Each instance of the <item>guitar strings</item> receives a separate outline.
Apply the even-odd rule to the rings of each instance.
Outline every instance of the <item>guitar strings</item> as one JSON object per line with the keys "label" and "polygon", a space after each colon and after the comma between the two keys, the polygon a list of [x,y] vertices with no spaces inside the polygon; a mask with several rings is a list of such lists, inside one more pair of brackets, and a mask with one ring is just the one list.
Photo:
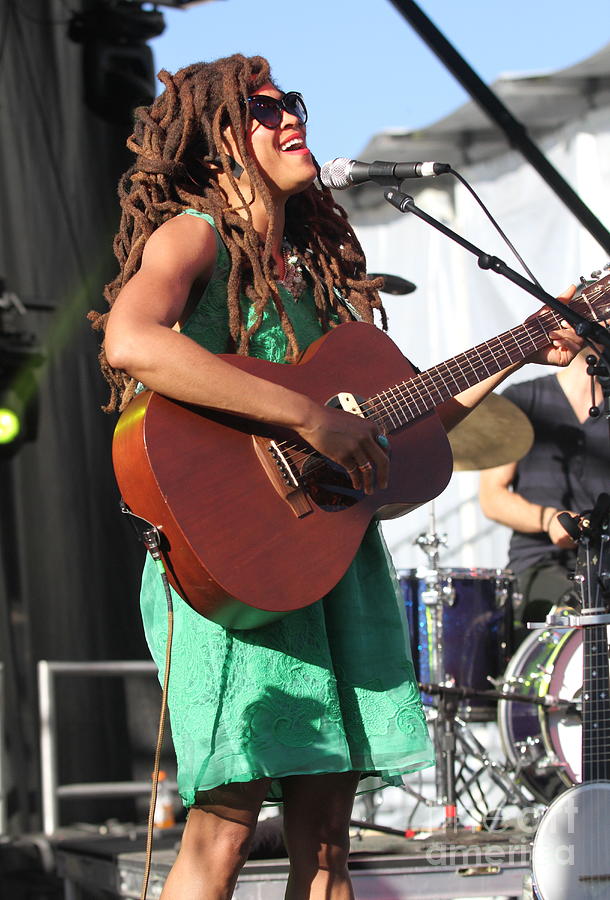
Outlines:
{"label": "guitar strings", "polygon": [[[606,625],[585,625],[583,633],[582,756],[582,782],[594,782],[604,779],[608,761],[601,748],[607,746],[607,719],[601,723],[600,716],[603,708],[607,708],[608,674],[608,647]],[[603,554],[601,541],[598,552],[597,569],[593,574],[594,555],[590,537],[585,542],[586,575],[583,584],[583,612],[598,607],[599,589]],[[592,872],[600,873],[602,845],[601,806],[599,792],[595,792],[589,808],[589,817],[585,821],[586,833],[591,834],[591,829],[597,824],[592,861]],[[600,700],[605,698],[605,702],[600,710]],[[594,585],[591,577],[594,573]]]}
{"label": "guitar strings", "polygon": [[[414,405],[415,409],[409,408],[412,419],[427,412],[439,402],[443,402],[455,394],[451,391],[442,392],[439,388],[433,385],[438,395],[438,401],[435,400],[430,389],[425,383],[425,379],[432,380],[432,371],[444,368],[449,372],[456,386],[458,393],[470,386],[469,382],[459,383],[448,363],[441,363],[426,372],[416,375],[410,380],[387,389],[363,402],[361,406],[362,411],[369,414],[369,418],[390,418],[395,415],[399,420],[399,426],[407,424],[409,418],[401,422],[398,413],[404,413],[404,403],[398,402],[406,399],[409,407]],[[491,347],[492,341],[485,342],[484,357],[478,347],[474,349],[482,362],[485,372],[481,372],[469,361],[467,355],[463,354],[476,378],[475,383],[492,374],[486,362],[497,362],[498,355]],[[512,338],[512,344],[522,352],[528,343],[539,349],[539,345],[533,342],[531,334],[528,333],[518,339]],[[464,378],[465,370],[455,358],[453,362],[459,377]],[[428,393],[429,401],[427,401],[417,383],[422,383]],[[418,398],[413,394],[416,390],[423,404],[423,410],[419,406]],[[493,340],[505,349],[501,337]],[[384,396],[388,397],[390,401],[383,401]],[[483,348],[484,344],[478,345]]]}
{"label": "guitar strings", "polygon": [[[459,392],[470,384],[461,385],[451,371],[449,363],[453,362],[457,367],[458,374],[464,377],[464,370],[458,361],[460,357],[467,359],[470,350],[451,361],[443,363],[424,373],[370,398],[362,404],[362,412],[368,412],[367,418],[375,420],[382,426],[381,431],[386,432],[383,419],[389,417],[393,428],[397,427],[393,419],[395,414],[400,426],[406,424],[431,409],[435,404],[429,389],[427,388],[433,406],[425,405],[423,412],[416,404],[415,413],[407,401],[411,419],[406,418],[401,423],[399,412],[404,417],[404,405],[394,399],[398,394],[400,399],[411,397],[419,379],[423,382],[422,375],[426,375],[431,379],[431,372],[444,367],[451,375]],[[505,350],[504,343],[509,335],[513,346],[525,356],[524,347],[530,342],[537,350],[549,341],[545,325],[550,329],[561,322],[559,315],[550,310],[535,319],[480,345],[474,349],[484,365],[486,375],[492,374],[486,365],[486,361],[497,364],[498,356],[490,347],[494,344],[498,344]],[[319,458],[318,462],[311,465],[307,474],[311,474],[327,464],[324,457],[316,451],[308,451],[284,441],[278,443],[278,448],[286,454],[296,453],[301,459],[295,462]],[[545,341],[538,346],[531,331],[532,325],[535,329],[535,335],[539,340],[544,333]],[[437,392],[443,401],[454,395],[449,391],[445,398],[437,387]],[[391,397],[390,402],[379,402],[383,394]],[[477,381],[482,379],[471,362],[470,367],[477,377]],[[483,350],[484,356],[479,350],[480,346]],[[421,391],[420,398],[424,399]]]}
{"label": "guitar strings", "polygon": [[[454,382],[458,392],[471,385],[467,379],[465,384],[460,382],[466,377],[462,360],[466,363],[475,375],[476,383],[492,373],[487,365],[488,360],[495,364],[495,371],[498,371],[498,357],[502,355],[494,349],[499,346],[510,363],[512,360],[505,347],[509,339],[512,346],[522,353],[527,341],[537,350],[544,344],[538,344],[534,337],[541,337],[540,331],[544,332],[545,344],[548,338],[544,324],[549,328],[560,323],[560,317],[551,310],[537,319],[502,334],[446,362],[441,363],[426,372],[420,374],[363,402],[362,407],[363,411],[377,412],[381,408],[382,414],[391,418],[396,412],[404,414],[404,405],[396,402],[396,398],[403,400],[408,397],[415,409],[408,409],[411,414],[417,416],[428,411],[432,407],[454,395],[454,391],[446,391],[444,395],[438,386],[434,384],[432,372],[444,369]],[[470,359],[475,352],[481,362],[484,373]],[[435,400],[426,379],[432,386],[438,395],[438,400]],[[419,387],[420,383],[428,395],[428,401]],[[390,398],[390,402],[383,401],[384,396]],[[399,415],[399,425],[407,423],[408,419],[401,423]],[[419,408],[419,399],[422,403],[423,409]],[[479,346],[483,351],[484,355],[480,353]],[[396,423],[390,423],[396,428]],[[419,398],[415,394],[416,390]]]}
{"label": "guitar strings", "polygon": [[[582,754],[582,782],[608,781],[608,692],[610,680],[608,665],[608,641],[606,625],[585,625],[583,633]],[[604,547],[609,537],[601,534],[599,548],[592,546],[591,538],[587,537],[584,544],[586,568],[586,576],[581,583],[582,613],[599,608],[600,587],[605,559]],[[589,835],[596,825],[596,838],[593,845],[592,870],[599,873],[602,859],[602,848],[605,843],[603,831],[600,827],[602,807],[600,792],[596,791],[589,809],[590,814],[584,825]],[[594,572],[594,564],[597,560],[597,568]]]}
{"label": "guitar strings", "polygon": [[[451,368],[452,364],[461,380],[466,378],[465,371],[459,360],[466,360],[477,379],[474,384],[491,374],[486,362],[497,365],[500,354],[494,352],[493,345],[499,345],[511,361],[510,356],[506,351],[505,344],[509,336],[512,345],[525,357],[527,344],[538,350],[548,342],[548,331],[562,322],[558,313],[548,309],[538,317],[477,346],[410,379],[371,397],[362,403],[361,408],[366,417],[378,423],[383,434],[387,431],[384,420],[390,418],[391,429],[404,425],[431,410],[436,405],[429,387],[425,383],[426,378],[433,383],[432,371],[446,369],[455,383],[458,393],[470,385],[467,380],[465,386],[459,383]],[[310,451],[288,441],[281,441],[276,444],[281,452],[290,456],[292,464],[298,467],[314,459],[306,474],[311,475],[328,464],[325,457],[317,451]],[[477,354],[485,370],[485,376],[481,374],[469,359],[473,352]],[[584,300],[595,291],[590,291],[571,304],[574,308],[585,305]],[[445,397],[437,386],[433,384],[441,402],[455,395],[450,390]],[[418,386],[419,381],[425,388],[432,403],[428,404]],[[414,389],[418,391],[420,399],[424,405],[424,409],[420,410],[417,399],[413,395]],[[405,404],[410,415],[401,422],[401,415],[405,417]],[[544,333],[545,341],[539,345],[534,338],[541,339]],[[398,426],[393,422],[394,417],[399,420]],[[390,397],[389,401],[383,401],[383,396]],[[592,311],[589,303],[587,302],[588,311]]]}
{"label": "guitar strings", "polygon": [[[608,668],[608,648],[607,629],[605,625],[585,627],[583,638],[583,668],[585,679],[590,686],[595,697],[595,704],[590,697],[586,697],[586,724],[583,710],[583,729],[586,729],[586,739],[583,745],[583,781],[586,762],[592,780],[604,780],[608,779],[609,760],[607,750],[608,745],[607,741],[610,723],[608,715],[608,691],[610,680]],[[595,601],[591,595],[592,586],[585,580],[589,591],[588,608],[597,608],[604,558],[603,543],[607,542],[607,537],[602,536],[598,557],[595,586]],[[589,543],[586,549],[587,555],[587,572],[592,571],[591,548]]]}

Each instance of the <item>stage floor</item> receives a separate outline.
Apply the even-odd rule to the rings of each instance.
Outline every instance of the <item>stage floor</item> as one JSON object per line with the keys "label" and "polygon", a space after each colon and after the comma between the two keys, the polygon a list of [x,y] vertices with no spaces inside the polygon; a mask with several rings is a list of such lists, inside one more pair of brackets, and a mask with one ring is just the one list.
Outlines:
{"label": "stage floor", "polygon": [[[531,836],[515,830],[499,832],[474,832],[464,830],[454,834],[439,833],[418,839],[364,832],[353,834],[350,858],[350,868],[357,900],[457,900],[461,898],[522,897],[524,880],[529,874]],[[139,898],[145,863],[143,836],[139,833],[136,839],[97,836],[93,838],[58,840],[54,846],[58,875],[64,879],[66,900],[79,900],[89,896],[88,890],[103,890],[108,898]],[[287,858],[249,859],[240,877],[235,894],[236,900],[282,900],[288,871]],[[163,884],[176,855],[180,829],[164,834],[155,843],[147,900],[158,900]]]}

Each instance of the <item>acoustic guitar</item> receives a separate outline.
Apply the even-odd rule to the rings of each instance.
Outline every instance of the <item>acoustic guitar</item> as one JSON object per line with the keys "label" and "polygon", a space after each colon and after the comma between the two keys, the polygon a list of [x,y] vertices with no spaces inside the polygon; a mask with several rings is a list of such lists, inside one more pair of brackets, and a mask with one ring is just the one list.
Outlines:
{"label": "acoustic guitar", "polygon": [[610,897],[610,713],[607,615],[610,604],[610,535],[609,528],[610,496],[602,493],[594,509],[581,519],[579,545],[575,581],[580,586],[583,641],[583,686],[581,698],[582,732],[582,782],[559,795],[547,809],[537,829],[532,850],[532,862],[536,894],[542,900],[593,900]]}
{"label": "acoustic guitar", "polygon": [[[351,563],[373,516],[397,517],[441,494],[452,474],[451,446],[434,407],[550,343],[548,335],[559,323],[561,317],[546,307],[537,317],[419,374],[389,337],[375,326],[357,322],[340,325],[313,343],[294,366],[232,355],[223,358],[244,370],[302,393],[322,404],[333,404],[374,419],[389,439],[392,461],[389,487],[367,496],[353,490],[346,472],[304,443],[295,433],[228,414],[178,402],[146,390],[134,398],[118,420],[113,441],[113,463],[122,498],[134,513],[158,527],[162,536],[162,553],[171,584],[199,613],[230,628],[255,628],[318,600],[337,584]],[[584,290],[570,305],[593,321],[600,321],[610,315],[610,274]]]}

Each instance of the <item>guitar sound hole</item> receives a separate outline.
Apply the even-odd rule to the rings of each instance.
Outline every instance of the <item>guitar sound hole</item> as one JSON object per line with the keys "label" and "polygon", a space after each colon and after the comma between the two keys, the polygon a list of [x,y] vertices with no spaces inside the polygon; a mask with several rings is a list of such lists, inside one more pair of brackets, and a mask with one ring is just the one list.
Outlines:
{"label": "guitar sound hole", "polygon": [[332,512],[344,510],[352,506],[365,496],[362,491],[354,489],[346,470],[335,462],[317,454],[312,454],[305,462],[300,473],[300,480],[311,499],[317,506],[326,511]]}

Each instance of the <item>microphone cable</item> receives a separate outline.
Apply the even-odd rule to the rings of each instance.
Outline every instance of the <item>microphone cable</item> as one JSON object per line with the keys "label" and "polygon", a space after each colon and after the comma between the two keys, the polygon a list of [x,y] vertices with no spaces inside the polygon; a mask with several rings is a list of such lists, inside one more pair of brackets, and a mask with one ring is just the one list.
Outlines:
{"label": "microphone cable", "polygon": [[[462,175],[451,167],[448,174],[454,175],[466,189],[470,192],[498,233],[510,249],[534,284],[543,291],[542,286],[530,270],[525,262],[510,240],[493,217],[475,191]],[[577,286],[573,299],[581,294],[586,285],[592,282],[581,276],[580,282]],[[589,337],[585,337],[583,341],[597,353],[600,353],[599,348]],[[593,272],[591,277],[593,278],[599,275],[599,273]]]}
{"label": "microphone cable", "polygon": [[174,618],[172,597],[166,571],[159,550],[159,537],[157,529],[153,527],[151,531],[144,533],[143,540],[155,563],[162,580],[167,602],[167,633],[164,675],[162,689],[162,697],[156,745],[155,749],[151,791],[148,817],[145,862],[141,891],[139,900],[146,900],[148,885],[152,862],[152,851],[154,828],[154,819],[157,796],[161,754],[167,718],[169,678],[170,674]]}
{"label": "microphone cable", "polygon": [[[395,162],[378,160],[372,163],[363,162],[342,157],[338,157],[323,164],[317,175],[322,185],[333,190],[344,190],[371,181],[383,186],[394,185],[398,188],[402,182],[408,179],[453,174],[474,198],[502,239],[517,259],[532,282],[542,291],[542,287],[510,240],[493,217],[483,202],[465,178],[449,164],[431,161],[425,162]],[[390,200],[398,209],[402,207]],[[408,195],[402,195],[405,200],[409,200]]]}
{"label": "microphone cable", "polygon": [[[162,688],[162,696],[153,768],[147,827],[145,858],[145,863],[139,900],[146,900],[152,862],[152,852],[154,829],[154,817],[157,797],[161,755],[167,717],[169,679],[170,675],[174,620],[173,602],[166,570],[160,553],[160,537],[158,529],[148,521],[134,514],[121,498],[120,504],[121,512],[129,516],[137,536],[141,540],[152,557],[163,584],[167,606],[167,633],[164,674]],[[135,520],[146,524],[146,528],[140,532]]]}
{"label": "microphone cable", "polygon": [[493,226],[517,259],[530,279],[538,288],[542,289],[541,285],[529,268],[515,247],[491,214],[483,202],[472,187],[462,175],[451,166],[448,174],[454,175],[473,197]]}

